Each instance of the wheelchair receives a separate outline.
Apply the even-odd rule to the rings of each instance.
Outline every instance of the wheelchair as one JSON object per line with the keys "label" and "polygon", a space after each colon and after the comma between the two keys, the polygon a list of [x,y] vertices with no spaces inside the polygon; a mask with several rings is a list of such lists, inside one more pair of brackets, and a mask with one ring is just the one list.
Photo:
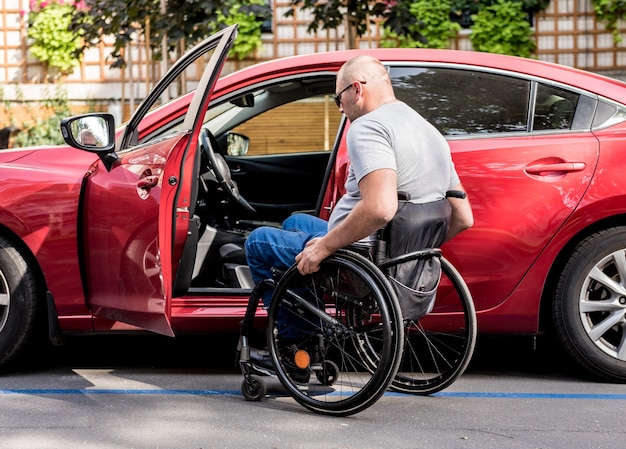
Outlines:
{"label": "wheelchair", "polygon": [[[339,250],[321,263],[319,271],[303,277],[294,265],[284,272],[273,270],[273,277],[257,284],[253,290],[242,324],[238,348],[240,369],[244,377],[241,388],[243,396],[248,400],[261,400],[268,391],[262,376],[275,375],[291,397],[304,407],[316,413],[335,416],[347,416],[360,412],[375,403],[389,388],[398,392],[427,395],[443,390],[454,382],[468,366],[475,347],[477,324],[472,297],[460,274],[442,255],[439,249],[423,249],[391,258],[383,256],[388,237],[382,233],[375,249],[369,248],[364,251],[357,247]],[[441,276],[436,285],[436,294],[427,314],[419,319],[405,318],[389,270],[407,261],[436,261],[441,264]],[[266,289],[274,289],[267,315],[266,337],[271,369],[257,365],[250,357],[250,339],[260,298]]]}

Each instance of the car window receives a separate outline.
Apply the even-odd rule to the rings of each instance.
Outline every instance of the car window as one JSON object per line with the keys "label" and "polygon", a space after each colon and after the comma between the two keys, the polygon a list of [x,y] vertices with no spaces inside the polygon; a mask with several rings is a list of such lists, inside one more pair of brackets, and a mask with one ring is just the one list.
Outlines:
{"label": "car window", "polygon": [[[208,89],[216,80],[223,63],[221,47],[232,45],[232,40],[236,34],[236,26],[231,26],[199,43],[182,58],[172,65],[166,74],[149,93],[133,114],[128,123],[118,146],[120,153],[142,143],[147,143],[157,135],[142,135],[140,140],[140,126],[146,114],[158,107],[168,107],[164,104],[197,89]],[[196,105],[182,113],[188,114],[182,120],[182,126],[190,129],[195,121]],[[176,131],[177,126],[165,125],[166,130],[156,133],[162,135]],[[197,104],[202,103],[201,98]]]}
{"label": "car window", "polygon": [[603,99],[598,101],[592,125],[594,129],[606,127],[622,122],[626,120],[626,109],[625,107],[609,100]]}
{"label": "car window", "polygon": [[577,107],[580,95],[576,93],[557,87],[538,83],[537,88],[534,117],[533,115],[533,130],[560,129],[571,129],[574,122],[574,113]]}
{"label": "car window", "polygon": [[451,68],[425,67],[391,67],[390,74],[397,97],[414,108],[445,135],[456,135],[527,131],[527,127],[531,82],[527,80],[479,71]]}
{"label": "car window", "polygon": [[283,154],[328,151],[332,148],[341,117],[334,103],[331,95],[324,94],[289,102],[265,111],[230,130],[244,135],[251,139],[247,155]]}

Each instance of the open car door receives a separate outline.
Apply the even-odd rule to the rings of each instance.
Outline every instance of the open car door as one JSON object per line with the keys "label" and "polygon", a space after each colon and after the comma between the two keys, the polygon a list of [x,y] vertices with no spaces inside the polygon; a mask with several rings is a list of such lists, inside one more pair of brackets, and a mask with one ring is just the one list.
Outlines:
{"label": "open car door", "polygon": [[[171,297],[185,292],[189,283],[198,235],[198,221],[194,214],[199,166],[199,150],[198,139],[203,116],[208,106],[213,88],[237,33],[236,24],[210,37],[192,49],[173,66],[139,107],[129,122],[122,137],[117,140],[115,151],[104,151],[104,146],[99,149],[100,160],[93,165],[84,182],[83,220],[84,272],[88,305],[97,316],[127,323],[162,334],[174,335],[169,322]],[[184,94],[191,78],[190,71],[202,74],[199,82],[194,82],[189,90],[196,89],[181,128],[167,135],[145,142],[140,141],[143,119],[159,102]],[[89,123],[85,115],[73,125]],[[88,151],[84,146],[73,145]]]}

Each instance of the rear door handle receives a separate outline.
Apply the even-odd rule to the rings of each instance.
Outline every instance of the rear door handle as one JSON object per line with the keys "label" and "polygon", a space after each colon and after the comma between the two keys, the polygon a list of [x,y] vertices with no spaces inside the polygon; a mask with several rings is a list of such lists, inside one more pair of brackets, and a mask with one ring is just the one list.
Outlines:
{"label": "rear door handle", "polygon": [[540,176],[553,174],[558,173],[575,172],[584,170],[586,168],[586,164],[583,162],[561,162],[557,163],[539,164],[527,166],[525,170],[527,173]]}

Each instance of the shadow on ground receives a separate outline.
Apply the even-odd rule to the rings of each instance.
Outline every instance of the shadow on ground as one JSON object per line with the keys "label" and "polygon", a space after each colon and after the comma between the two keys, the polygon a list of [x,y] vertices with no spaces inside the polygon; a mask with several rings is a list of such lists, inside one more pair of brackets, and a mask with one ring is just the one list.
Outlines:
{"label": "shadow on ground", "polygon": [[[133,335],[106,335],[71,337],[64,346],[54,347],[48,344],[23,359],[11,368],[12,372],[28,371],[61,367],[84,368],[123,368],[195,369],[208,370],[223,373],[239,373],[235,360],[238,337],[237,333],[224,333],[216,335],[205,335],[183,336],[172,338],[149,334]],[[576,371],[559,346],[546,337],[533,338],[526,336],[481,336],[478,340],[475,353],[467,372],[481,373],[516,372],[520,374],[570,376]]]}

